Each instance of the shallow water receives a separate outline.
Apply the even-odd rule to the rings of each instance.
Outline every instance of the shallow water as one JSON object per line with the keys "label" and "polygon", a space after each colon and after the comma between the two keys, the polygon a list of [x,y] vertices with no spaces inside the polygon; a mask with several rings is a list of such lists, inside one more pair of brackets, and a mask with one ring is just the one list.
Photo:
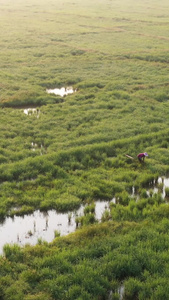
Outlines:
{"label": "shallow water", "polygon": [[37,143],[32,142],[31,145],[32,151],[35,151],[38,146]]}
{"label": "shallow water", "polygon": [[29,115],[36,114],[37,118],[39,118],[40,114],[40,110],[36,108],[24,108],[24,114]]}
{"label": "shallow water", "polygon": [[159,177],[158,180],[158,184],[163,184],[162,196],[165,197],[165,188],[169,188],[169,178],[161,177]]}
{"label": "shallow water", "polygon": [[[165,198],[166,194],[165,196],[165,188],[169,188],[169,178],[163,177],[159,177],[156,184],[155,182],[153,185],[149,186],[149,189],[147,189],[147,195],[150,196],[150,189],[153,193],[153,194],[157,193],[161,193],[163,198]],[[131,196],[136,198],[136,200],[139,200],[139,196],[136,190],[135,191],[135,187],[133,185],[132,190]],[[159,187],[160,184],[163,184],[162,191]]]}
{"label": "shallow water", "polygon": [[119,296],[119,300],[123,300],[125,291],[125,288],[123,284],[122,283],[120,287],[119,285],[118,292]]}
{"label": "shallow water", "polygon": [[[33,213],[33,214],[22,216],[7,217],[4,222],[0,224],[0,237],[1,235],[0,244],[0,254],[4,253],[3,252],[3,246],[8,243],[11,244],[18,243],[16,244],[23,245],[27,244],[35,245],[38,241],[39,238],[45,241],[50,242],[55,238],[54,233],[56,229],[60,234],[60,236],[64,236],[76,230],[76,223],[75,221],[77,216],[82,216],[83,214],[84,207],[83,205],[75,212],[71,212],[71,219],[69,223],[69,217],[70,213],[57,213],[55,210],[51,210],[46,213],[41,212],[38,210]],[[95,215],[97,220],[100,220],[105,209],[109,207],[109,201],[97,201],[95,204]]]}
{"label": "shallow water", "polygon": [[[153,194],[160,192],[161,192],[163,198],[165,198],[166,194],[165,193],[165,188],[168,188],[169,186],[169,178],[163,177],[159,177],[157,181],[157,184],[154,184],[154,185],[151,190],[153,190]],[[161,185],[159,184],[163,184],[162,190],[159,189],[158,185]],[[148,197],[149,195],[149,191],[147,191]]]}
{"label": "shallow water", "polygon": [[[7,217],[3,223],[0,223],[0,254],[4,253],[3,252],[3,246],[8,243],[12,244],[16,243],[20,245],[30,244],[33,245],[37,244],[39,238],[45,241],[50,242],[54,239],[54,232],[58,231],[62,237],[76,230],[76,217],[83,215],[85,205],[81,205],[77,211],[66,213],[58,213],[54,210],[50,210],[46,213],[41,212],[38,210],[33,213],[33,214],[22,216]],[[110,201],[95,201],[95,216],[98,221],[100,221],[103,214],[106,209],[109,209],[109,203],[111,202],[116,203],[116,198],[114,198]],[[163,197],[165,197],[165,188],[169,186],[169,178],[159,177],[156,185],[150,187],[154,194],[159,192],[158,184],[163,184],[163,187],[161,191]],[[136,201],[138,200],[137,197],[139,197],[136,193],[134,186],[133,185],[131,196],[136,197]],[[36,143],[32,143],[32,147],[33,149],[37,147]],[[71,219],[69,223],[69,217],[71,214]],[[149,195],[149,190],[147,190],[147,194]]]}
{"label": "shallow water", "polygon": [[[125,289],[124,285],[122,283],[117,290],[117,292],[119,295],[119,300],[123,300],[124,299]],[[112,289],[109,293],[108,298],[108,300],[113,300],[113,293]]]}
{"label": "shallow water", "polygon": [[53,94],[58,95],[62,97],[66,95],[71,94],[77,91],[75,90],[71,87],[66,87],[68,88],[63,87],[62,88],[58,89],[60,88],[50,89],[46,89],[46,92],[50,94]]}
{"label": "shallow water", "polygon": [[46,150],[43,144],[41,143],[39,146],[37,143],[33,142],[32,141],[31,146],[32,151],[37,151],[37,149],[40,153],[40,155],[44,155],[42,154],[46,153]]}

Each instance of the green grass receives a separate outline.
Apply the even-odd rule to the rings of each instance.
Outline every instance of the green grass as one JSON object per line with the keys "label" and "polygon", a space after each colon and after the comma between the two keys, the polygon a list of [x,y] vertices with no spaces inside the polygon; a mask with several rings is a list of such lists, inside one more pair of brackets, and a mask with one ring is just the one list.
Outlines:
{"label": "green grass", "polygon": [[146,222],[142,224],[122,222],[122,223],[110,222],[98,225],[89,226],[75,234],[62,238],[57,237],[51,245],[41,243],[34,247],[27,246],[23,250],[17,246],[12,246],[6,245],[4,248],[5,258],[0,258],[1,270],[1,274],[0,285],[3,299],[14,299],[14,289],[16,299],[44,299],[45,295],[49,299],[78,299],[79,297],[83,299],[107,299],[111,290],[114,297],[118,295],[117,291],[122,281],[125,288],[125,299],[157,299],[166,297],[168,290],[167,280],[168,270],[168,248],[169,244],[168,237],[168,220],[164,219],[156,223]]}
{"label": "green grass", "polygon": [[[4,251],[5,258],[1,257],[0,297],[4,300],[57,299],[107,299],[111,290],[115,299],[119,299],[118,288],[123,281],[125,288],[125,299],[168,299],[168,260],[167,256],[168,246],[168,205],[159,194],[147,196],[146,192],[147,186],[151,189],[158,176],[169,176],[169,125],[168,42],[169,6],[167,0],[157,1],[125,0],[85,1],[37,0],[26,3],[20,0],[2,0],[0,14],[1,33],[0,38],[0,205],[0,219],[4,220],[5,216],[23,215],[38,209],[44,210],[55,209],[60,212],[73,211],[83,203],[87,204],[84,217],[77,219],[77,223],[83,225],[85,229],[65,238],[56,237],[55,242],[49,245],[41,240],[36,247],[5,246]],[[101,219],[106,223],[96,224],[94,213],[94,200],[110,200],[114,197],[118,197],[118,204],[111,207],[111,211],[106,211]],[[47,88],[58,88],[71,86],[78,91],[73,94],[63,97],[45,93]],[[147,151],[149,155],[144,164],[140,164],[137,159],[137,153]],[[24,115],[24,108],[32,108],[39,109],[39,114]],[[130,197],[133,185],[138,190],[140,201]],[[125,154],[133,155],[134,161],[127,158]]]}

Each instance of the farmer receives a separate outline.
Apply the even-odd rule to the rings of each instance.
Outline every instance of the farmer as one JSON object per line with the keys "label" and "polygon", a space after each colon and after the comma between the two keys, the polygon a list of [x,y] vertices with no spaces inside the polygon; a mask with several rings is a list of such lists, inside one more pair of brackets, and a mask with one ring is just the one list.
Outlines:
{"label": "farmer", "polygon": [[149,155],[147,153],[146,151],[145,153],[141,153],[137,155],[138,159],[140,162],[144,162],[144,158]]}

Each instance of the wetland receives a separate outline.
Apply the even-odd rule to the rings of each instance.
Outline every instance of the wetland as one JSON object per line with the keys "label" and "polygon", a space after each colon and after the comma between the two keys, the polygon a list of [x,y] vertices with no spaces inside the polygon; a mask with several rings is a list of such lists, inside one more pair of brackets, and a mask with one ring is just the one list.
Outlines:
{"label": "wetland", "polygon": [[[64,236],[69,234],[73,232],[83,225],[82,218],[86,214],[85,210],[91,206],[87,205],[81,205],[76,211],[72,211],[63,213],[59,213],[55,210],[51,210],[44,212],[37,210],[32,213],[27,215],[21,216],[14,215],[13,217],[7,217],[0,225],[0,233],[1,237],[0,248],[0,253],[3,254],[3,248],[5,244],[17,244],[23,247],[25,244],[36,245],[40,240],[48,242],[54,241],[56,231],[59,236]],[[146,197],[151,197],[154,195],[161,195],[164,200],[168,204],[168,198],[166,195],[166,189],[169,189],[169,178],[164,177],[160,177],[149,185],[142,193]],[[117,194],[118,195],[109,201],[103,201],[98,200],[93,203],[93,211],[95,219],[95,222],[100,222],[106,214],[110,217],[111,208],[111,204],[116,205],[121,202],[121,197]],[[142,194],[140,196],[133,186],[132,192],[129,196],[131,200],[133,198],[137,202],[141,201]],[[91,214],[90,208],[87,213]],[[12,211],[17,213],[17,209]]]}
{"label": "wetland", "polygon": [[[112,0],[76,1],[32,0],[28,3],[18,0],[1,0],[0,69],[0,221],[0,299],[5,300],[73,300],[77,299],[96,300],[114,299],[151,300],[168,299],[169,291],[168,287],[169,215],[169,128],[168,39],[169,7],[168,0],[156,1]],[[148,156],[142,165],[137,159],[137,153],[147,152]],[[134,158],[126,157],[126,153]]]}
{"label": "wetland", "polygon": [[[54,240],[55,236],[55,231],[57,231],[60,236],[64,236],[74,231],[79,227],[75,219],[84,215],[84,207],[82,204],[77,211],[65,213],[58,213],[54,210],[50,210],[46,212],[41,212],[38,210],[29,215],[9,217],[6,218],[3,223],[0,223],[0,234],[1,238],[0,245],[0,254],[4,253],[3,252],[3,248],[5,244],[17,244],[23,246],[26,244],[35,245],[37,244],[39,240],[50,242]],[[100,221],[103,213],[109,206],[109,201],[97,201],[94,208],[96,220]]]}

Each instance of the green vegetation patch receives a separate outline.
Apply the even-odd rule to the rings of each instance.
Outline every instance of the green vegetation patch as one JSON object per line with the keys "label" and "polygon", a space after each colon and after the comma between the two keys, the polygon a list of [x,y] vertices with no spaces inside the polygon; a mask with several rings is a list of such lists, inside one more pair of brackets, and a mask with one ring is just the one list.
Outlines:
{"label": "green vegetation patch", "polygon": [[57,237],[52,244],[43,243],[34,247],[28,246],[22,249],[15,245],[13,246],[6,245],[4,248],[5,257],[0,257],[1,275],[0,283],[3,299],[13,299],[13,292],[17,284],[15,295],[18,299],[39,299],[43,299],[44,295],[48,295],[48,299],[75,299],[79,297],[87,299],[104,299],[109,296],[110,292],[119,299],[118,289],[123,284],[125,297],[131,299],[137,298],[140,299],[152,299],[152,294],[154,299],[167,295],[168,289],[167,281],[168,259],[168,251],[169,243],[168,234],[169,224],[166,217],[161,220],[159,219],[157,224],[152,225],[151,221],[138,224],[126,222],[121,223],[111,222],[98,225],[89,226],[82,230],[63,238]]}
{"label": "green vegetation patch", "polygon": [[[72,235],[61,239],[55,231],[56,240],[49,245],[40,239],[35,247],[27,246],[23,249],[16,245],[4,247],[4,256],[0,258],[0,296],[3,300],[58,299],[120,299],[120,291],[124,293],[125,299],[167,299],[169,293],[167,280],[168,276],[168,187],[158,183],[159,176],[169,176],[169,128],[168,39],[168,1],[162,0],[159,5],[158,0],[148,1],[95,1],[47,1],[32,0],[28,3],[18,0],[11,4],[11,0],[2,0],[0,15],[1,30],[0,43],[0,194],[0,220],[4,220],[6,216],[23,215],[39,209],[43,211],[54,209],[60,212],[72,212],[85,203],[85,215],[76,220],[84,229]],[[94,200],[112,200],[117,199],[103,214],[101,224],[97,224],[94,213]],[[47,93],[47,89],[66,88],[71,86],[75,92],[64,97]],[[146,151],[149,155],[142,164],[137,160],[137,154]],[[154,188],[158,186],[158,192],[154,194]]]}

